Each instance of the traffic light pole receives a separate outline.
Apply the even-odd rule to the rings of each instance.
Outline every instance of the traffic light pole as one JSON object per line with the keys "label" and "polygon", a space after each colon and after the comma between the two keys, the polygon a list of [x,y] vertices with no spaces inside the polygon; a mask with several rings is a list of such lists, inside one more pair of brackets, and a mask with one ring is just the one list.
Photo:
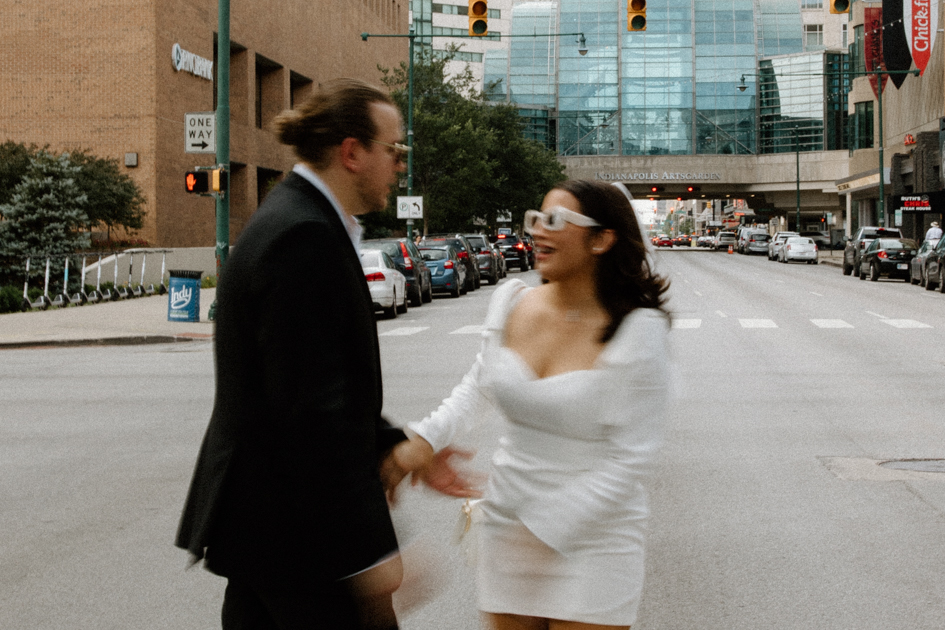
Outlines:
{"label": "traffic light pole", "polygon": [[[230,120],[229,87],[230,61],[230,0],[218,0],[217,81],[216,140],[216,163],[226,171],[230,170],[229,160]],[[229,195],[224,192],[216,196],[216,276],[218,281],[223,271],[229,251]],[[216,299],[210,307],[208,318],[212,321],[216,319]]]}

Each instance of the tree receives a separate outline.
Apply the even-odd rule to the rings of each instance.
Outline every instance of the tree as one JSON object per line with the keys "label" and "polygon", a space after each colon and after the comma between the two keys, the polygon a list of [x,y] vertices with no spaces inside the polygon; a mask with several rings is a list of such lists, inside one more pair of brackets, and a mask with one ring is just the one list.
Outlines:
{"label": "tree", "polygon": [[112,229],[118,227],[136,230],[143,226],[143,206],[146,199],[132,178],[120,170],[118,159],[100,158],[93,156],[87,149],[70,153],[71,163],[81,168],[76,175],[76,183],[81,191],[89,198],[86,207],[89,229],[97,226],[104,227],[110,241]]}
{"label": "tree", "polygon": [[[87,196],[81,192],[76,180],[81,168],[72,164],[68,153],[56,157],[42,150],[30,159],[30,166],[15,188],[9,202],[0,206],[0,214],[6,219],[0,223],[0,285],[21,281],[26,257],[41,259],[53,258],[53,270],[57,278],[63,269],[65,257],[88,245],[88,236],[82,229],[89,223],[86,212]],[[42,277],[41,265],[34,263],[30,273],[36,272],[33,278]]]}
{"label": "tree", "polygon": [[[414,153],[413,157],[414,187],[413,194],[424,196],[425,225],[428,231],[471,231],[481,229],[481,221],[494,228],[497,212],[509,210],[513,213],[513,220],[520,222],[525,210],[537,207],[550,186],[563,179],[563,168],[545,147],[522,136],[522,121],[514,106],[488,104],[474,87],[475,81],[470,70],[448,78],[445,68],[458,49],[454,48],[445,54],[426,51],[420,53],[414,63]],[[404,62],[396,69],[379,68],[383,75],[382,79],[407,119],[408,67]],[[364,217],[368,235],[386,230],[401,230],[403,225],[390,210],[386,214]],[[393,194],[389,207],[394,208]]]}
{"label": "tree", "polygon": [[0,145],[0,205],[9,203],[16,186],[30,167],[30,160],[40,149],[34,145],[28,146],[8,141]]}

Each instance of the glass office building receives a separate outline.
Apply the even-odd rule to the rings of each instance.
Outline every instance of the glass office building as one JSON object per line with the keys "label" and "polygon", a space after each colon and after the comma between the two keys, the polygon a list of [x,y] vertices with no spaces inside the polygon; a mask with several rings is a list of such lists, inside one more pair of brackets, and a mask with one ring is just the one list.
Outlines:
{"label": "glass office building", "polygon": [[[759,59],[804,52],[800,2],[780,0],[650,0],[647,4],[647,31],[627,32],[627,0],[549,0],[517,3],[512,9],[512,35],[508,54],[489,52],[484,63],[488,98],[552,108],[551,121],[559,155],[644,155],[751,154],[783,148],[775,125],[763,136],[759,122]],[[523,33],[560,33],[548,43],[516,37]],[[793,102],[794,85],[778,84],[780,102]],[[572,33],[584,33],[588,51],[582,56]],[[819,112],[821,143],[826,142],[824,111]],[[816,128],[814,112],[803,113],[809,127]],[[807,85],[799,98],[814,98]],[[800,115],[793,110],[780,113],[793,118]],[[742,75],[747,79],[743,90],[739,88]],[[824,99],[817,101],[823,110]]]}

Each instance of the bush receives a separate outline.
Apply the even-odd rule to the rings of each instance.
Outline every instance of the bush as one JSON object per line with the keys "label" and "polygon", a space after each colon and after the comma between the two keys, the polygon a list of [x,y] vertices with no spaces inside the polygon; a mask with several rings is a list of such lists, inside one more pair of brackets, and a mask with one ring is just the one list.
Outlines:
{"label": "bush", "polygon": [[4,313],[17,312],[21,310],[22,298],[22,290],[12,286],[4,286],[0,288],[0,313]]}

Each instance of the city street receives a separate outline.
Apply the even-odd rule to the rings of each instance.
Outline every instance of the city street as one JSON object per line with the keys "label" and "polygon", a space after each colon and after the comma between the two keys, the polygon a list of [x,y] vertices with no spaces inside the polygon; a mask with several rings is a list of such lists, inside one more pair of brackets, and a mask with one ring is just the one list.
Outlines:
{"label": "city street", "polygon": [[[637,630],[937,628],[945,612],[945,472],[916,472],[880,466],[885,460],[944,459],[945,296],[898,281],[863,282],[829,265],[777,264],[764,258],[688,249],[657,251],[657,269],[671,278],[672,341],[678,380],[653,496],[647,582]],[[213,400],[212,342],[201,340],[177,344],[0,350],[0,629],[218,629],[224,581],[199,568],[187,570],[187,553],[172,547],[177,522]],[[397,425],[422,417],[436,407],[473,363],[492,287],[455,299],[441,297],[394,320],[378,320],[383,361],[386,414]],[[394,515],[409,571],[422,568],[425,578],[413,586],[429,603],[401,614],[403,630],[478,629],[473,577],[453,539],[462,502],[405,486]],[[474,467],[485,469],[494,442],[494,427],[485,428]],[[533,271],[508,275],[537,286],[540,277]]]}

